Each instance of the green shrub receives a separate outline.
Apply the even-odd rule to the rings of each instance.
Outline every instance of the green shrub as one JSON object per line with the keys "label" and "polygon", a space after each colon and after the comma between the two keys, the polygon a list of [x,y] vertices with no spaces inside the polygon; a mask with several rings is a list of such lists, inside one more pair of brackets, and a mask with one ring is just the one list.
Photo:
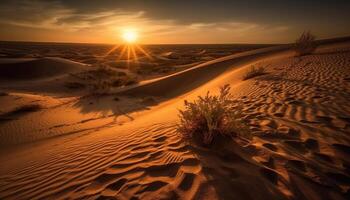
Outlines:
{"label": "green shrub", "polygon": [[178,126],[178,130],[185,140],[196,142],[195,143],[202,146],[210,146],[215,143],[219,143],[223,140],[243,135],[248,137],[248,130],[241,119],[241,108],[235,104],[230,93],[230,85],[226,85],[220,88],[220,95],[212,95],[208,92],[204,97],[199,96],[198,99],[193,102],[184,101],[185,109],[180,111],[179,118],[180,116],[180,122]]}

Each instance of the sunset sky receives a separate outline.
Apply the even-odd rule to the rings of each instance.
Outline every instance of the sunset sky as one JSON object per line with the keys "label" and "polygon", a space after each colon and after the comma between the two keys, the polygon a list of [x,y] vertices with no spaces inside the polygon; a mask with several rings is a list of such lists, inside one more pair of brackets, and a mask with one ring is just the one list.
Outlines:
{"label": "sunset sky", "polygon": [[139,42],[149,44],[168,43],[276,43],[291,42],[304,30],[310,30],[320,38],[324,38],[350,35],[350,0],[246,0],[242,1],[232,0],[185,0],[145,0],[141,1],[131,0],[101,0],[97,1],[69,0],[44,1],[34,0],[2,0],[0,6],[0,40],[67,42],[112,43],[120,43],[122,32],[126,30],[132,30],[138,33]]}

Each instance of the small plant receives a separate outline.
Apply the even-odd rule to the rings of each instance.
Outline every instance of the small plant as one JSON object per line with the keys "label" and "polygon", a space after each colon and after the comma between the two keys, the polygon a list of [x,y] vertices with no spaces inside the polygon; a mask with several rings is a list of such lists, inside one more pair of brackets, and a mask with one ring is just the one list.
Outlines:
{"label": "small plant", "polygon": [[295,44],[295,48],[296,56],[302,56],[312,54],[315,50],[317,46],[316,47],[315,41],[316,37],[308,31],[307,32],[303,32],[301,36],[296,40]]}
{"label": "small plant", "polygon": [[251,67],[244,76],[243,79],[243,80],[247,80],[258,76],[266,74],[266,71],[264,67],[260,66],[261,67],[255,67],[253,64]]}
{"label": "small plant", "polygon": [[92,88],[91,88],[94,94],[108,94],[113,87],[117,87],[131,85],[137,83],[138,81],[136,76],[132,76],[123,72],[119,72],[109,67],[104,65],[100,65],[97,69],[88,71],[92,78]]}
{"label": "small plant", "polygon": [[230,85],[226,85],[220,88],[220,95],[212,95],[208,92],[204,97],[199,96],[198,99],[193,102],[184,101],[185,109],[180,111],[180,123],[178,126],[178,130],[186,140],[192,141],[202,146],[210,146],[215,143],[219,143],[228,139],[239,136],[243,133],[248,137],[248,130],[241,120],[241,116],[240,115],[241,111],[240,107],[234,104],[231,94],[229,93],[230,89]]}
{"label": "small plant", "polygon": [[126,86],[138,83],[138,82],[137,78],[129,75],[125,76],[124,76],[116,78],[113,81],[112,79],[111,85],[114,87]]}
{"label": "small plant", "polygon": [[104,95],[109,93],[111,88],[111,82],[108,80],[99,79],[95,81],[94,81],[91,86],[92,93],[98,95]]}

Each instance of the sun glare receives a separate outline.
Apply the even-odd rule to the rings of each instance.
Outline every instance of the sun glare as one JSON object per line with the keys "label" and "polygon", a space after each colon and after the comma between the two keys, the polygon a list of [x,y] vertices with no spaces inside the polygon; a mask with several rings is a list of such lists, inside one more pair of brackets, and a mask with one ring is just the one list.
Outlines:
{"label": "sun glare", "polygon": [[110,55],[114,52],[118,51],[118,55],[117,60],[123,60],[127,61],[127,68],[131,62],[138,63],[139,56],[149,58],[147,59],[153,60],[153,58],[151,54],[146,51],[148,50],[143,49],[142,46],[136,43],[139,35],[138,32],[133,29],[125,29],[121,32],[120,36],[124,43],[114,46],[104,55],[105,57]]}
{"label": "sun glare", "polygon": [[133,30],[125,30],[122,35],[123,40],[128,43],[135,43],[138,37],[137,33]]}

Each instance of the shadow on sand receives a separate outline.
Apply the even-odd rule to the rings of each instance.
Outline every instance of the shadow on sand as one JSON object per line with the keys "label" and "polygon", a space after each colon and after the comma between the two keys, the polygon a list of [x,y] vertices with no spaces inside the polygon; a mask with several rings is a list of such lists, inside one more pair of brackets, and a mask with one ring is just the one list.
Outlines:
{"label": "shadow on sand", "polygon": [[[126,116],[130,113],[143,110],[147,110],[149,106],[153,106],[170,99],[175,98],[191,91],[205,84],[237,66],[247,63],[252,60],[263,57],[288,49],[288,46],[279,46],[275,47],[272,47],[260,49],[228,56],[201,64],[189,69],[152,81],[123,88],[110,95],[96,97],[85,97],[80,99],[74,106],[81,109],[81,113],[99,113],[105,116],[115,116],[115,118],[122,115]],[[120,100],[114,101],[115,97],[120,98]]]}
{"label": "shadow on sand", "polygon": [[[206,188],[212,188],[219,199],[240,199],[244,200],[263,199],[289,199],[278,189],[279,185],[284,184],[285,180],[276,172],[274,171],[273,166],[267,167],[257,162],[252,159],[255,149],[250,146],[246,147],[242,146],[234,141],[227,141],[210,148],[206,148],[195,146],[191,146],[189,147],[191,151],[200,162],[202,166],[202,172],[207,180],[207,184]],[[200,190],[197,195],[199,199],[204,198],[200,195],[203,195]],[[259,193],[259,197],[255,195]]]}

